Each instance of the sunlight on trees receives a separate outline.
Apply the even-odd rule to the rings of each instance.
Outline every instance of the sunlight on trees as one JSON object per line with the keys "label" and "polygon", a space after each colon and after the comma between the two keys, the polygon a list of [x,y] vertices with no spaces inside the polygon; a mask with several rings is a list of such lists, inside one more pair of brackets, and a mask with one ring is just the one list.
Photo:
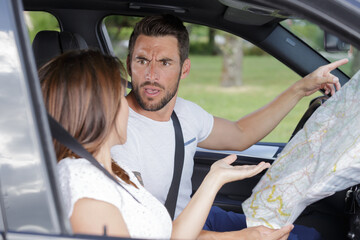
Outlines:
{"label": "sunlight on trees", "polygon": [[28,29],[29,35],[31,42],[32,42],[37,32],[44,30],[51,30],[60,31],[60,29],[59,24],[57,20],[54,16],[47,12],[36,11],[32,12],[24,12],[25,21]]}

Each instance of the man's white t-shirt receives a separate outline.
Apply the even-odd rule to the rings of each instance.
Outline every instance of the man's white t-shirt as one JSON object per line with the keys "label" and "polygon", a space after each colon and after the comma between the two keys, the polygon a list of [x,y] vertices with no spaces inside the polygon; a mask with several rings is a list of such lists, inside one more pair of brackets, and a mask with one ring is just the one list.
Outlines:
{"label": "man's white t-shirt", "polygon": [[[125,164],[131,169],[140,173],[144,183],[145,188],[157,198],[160,202],[165,203],[166,198],[172,181],[174,164],[175,141],[174,128],[171,120],[164,122],[155,121],[137,113],[130,108],[127,135],[127,142],[123,145],[117,145],[111,148],[112,158],[121,165]],[[212,115],[208,113],[199,106],[191,102],[178,97],[174,109],[180,122],[184,138],[185,152],[185,156],[183,170],[180,185],[175,218],[183,210],[189,201],[192,190],[192,186],[191,179],[194,165],[193,158],[196,151],[197,144],[207,138],[212,131],[214,119]]]}

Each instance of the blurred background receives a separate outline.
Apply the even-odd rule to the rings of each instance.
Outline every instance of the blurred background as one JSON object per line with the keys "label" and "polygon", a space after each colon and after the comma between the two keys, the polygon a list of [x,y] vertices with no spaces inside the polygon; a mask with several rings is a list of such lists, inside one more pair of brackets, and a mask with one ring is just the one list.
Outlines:
{"label": "blurred background", "polygon": [[[280,62],[256,46],[238,37],[225,32],[202,26],[185,23],[190,35],[190,52],[191,68],[190,75],[180,83],[179,96],[196,103],[215,116],[221,117],[231,120],[236,120],[250,113],[267,104],[301,77],[293,72]],[[359,69],[360,61],[359,51],[351,46],[348,50],[340,52],[330,53],[324,51],[324,31],[316,25],[300,19],[286,19],[281,24],[323,55],[323,56],[332,61],[347,57],[351,62],[340,68],[350,77]],[[125,63],[129,38],[135,23],[141,18],[125,16],[107,16],[103,22],[108,32],[115,55]],[[261,141],[267,142],[287,142],[296,125],[306,110],[311,99],[322,94],[320,92],[309,97],[305,97],[280,124],[277,128]],[[59,30],[59,25],[55,17],[45,12],[26,12],[25,16],[31,42],[39,30]]]}

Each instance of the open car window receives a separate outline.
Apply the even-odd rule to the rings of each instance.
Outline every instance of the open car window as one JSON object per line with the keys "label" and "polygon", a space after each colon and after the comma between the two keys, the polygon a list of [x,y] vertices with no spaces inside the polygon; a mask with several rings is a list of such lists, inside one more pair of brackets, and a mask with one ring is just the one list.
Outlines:
{"label": "open car window", "polygon": [[[360,68],[360,53],[358,49],[354,46],[342,41],[340,37],[329,33],[325,32],[322,28],[315,24],[306,20],[300,19],[287,19],[281,22],[282,27],[283,26],[305,42],[319,53],[325,58],[331,62],[344,58],[349,58],[349,63],[340,67],[343,72],[351,78]],[[326,47],[326,42],[332,44],[330,48]]]}
{"label": "open car window", "polygon": [[[271,101],[278,95],[301,77],[275,58],[256,46],[241,38],[223,31],[195,24],[185,23],[190,35],[190,50],[191,70],[189,76],[181,81],[178,96],[196,103],[213,115],[234,121],[260,108]],[[116,15],[105,17],[104,22],[110,38],[114,53],[124,62],[128,53],[128,41],[134,25],[141,18]],[[323,94],[320,92],[309,97],[304,97],[285,118],[278,127],[261,141],[266,142],[286,143],[289,139],[297,124],[308,107],[309,103],[313,98]],[[235,65],[241,70],[238,74],[239,85],[223,86],[222,77],[224,66]],[[240,57],[235,57],[234,60],[226,61],[229,57],[225,54],[239,50]]]}
{"label": "open car window", "polygon": [[60,31],[60,28],[59,23],[55,16],[47,12],[41,11],[24,11],[24,17],[26,25],[28,30],[30,41],[33,42],[33,40],[38,32],[43,30]]}

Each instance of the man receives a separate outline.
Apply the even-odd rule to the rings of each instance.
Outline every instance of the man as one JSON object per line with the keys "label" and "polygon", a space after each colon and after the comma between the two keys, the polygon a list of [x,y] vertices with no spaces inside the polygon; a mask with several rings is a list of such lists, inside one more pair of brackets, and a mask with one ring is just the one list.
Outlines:
{"label": "man", "polygon": [[[340,86],[338,79],[329,72],[348,61],[346,60],[339,61],[322,67],[295,83],[266,106],[234,122],[214,117],[195,104],[177,97],[179,82],[189,74],[191,63],[188,57],[189,47],[189,38],[188,33],[180,20],[173,16],[166,15],[146,17],[137,24],[130,38],[127,62],[128,72],[132,80],[132,90],[127,97],[130,108],[128,131],[128,141],[125,145],[112,147],[112,157],[120,163],[126,164],[136,172],[140,172],[146,188],[164,204],[171,183],[174,164],[175,138],[173,126],[170,118],[173,111],[177,114],[183,131],[185,150],[185,156],[175,217],[179,214],[189,201],[192,189],[191,184],[191,179],[193,168],[193,159],[197,146],[210,149],[244,150],[256,143],[274,129],[303,96],[307,96],[323,88],[326,93],[334,93]],[[205,229],[220,232],[203,231],[199,238],[233,238],[250,237],[254,240],[256,236],[260,239],[272,230],[262,227],[252,228],[236,231],[246,227],[244,215],[230,213],[214,208],[210,213]],[[215,225],[217,221],[225,221],[231,231],[222,233],[223,229],[208,228]],[[317,239],[308,236],[316,234],[316,230],[297,227],[306,235],[306,239]],[[232,225],[228,219],[236,219]]]}

